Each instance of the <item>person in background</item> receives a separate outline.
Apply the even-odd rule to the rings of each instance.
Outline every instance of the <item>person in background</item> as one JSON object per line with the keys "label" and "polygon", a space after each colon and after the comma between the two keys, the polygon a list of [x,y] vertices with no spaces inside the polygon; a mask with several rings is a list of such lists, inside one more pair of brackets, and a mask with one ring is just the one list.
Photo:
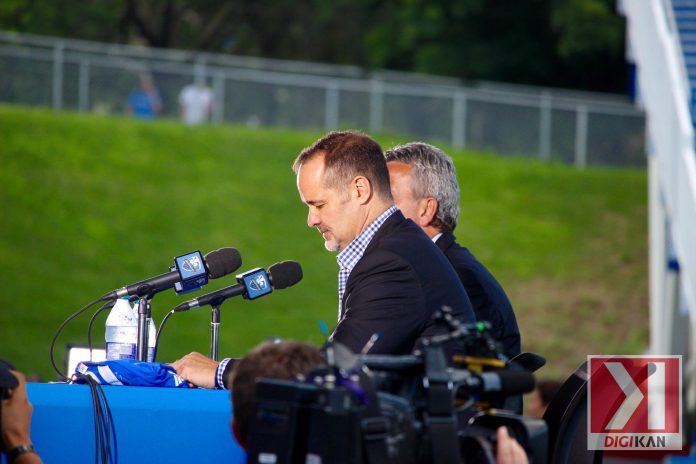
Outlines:
{"label": "person in background", "polygon": [[139,76],[140,85],[138,89],[131,91],[126,100],[126,113],[138,119],[149,120],[154,119],[160,112],[162,108],[162,101],[159,92],[156,87],[152,76],[148,73],[141,73]]}
{"label": "person in background", "polygon": [[535,389],[530,394],[530,400],[527,407],[529,415],[538,418],[542,418],[549,404],[560,388],[562,384],[562,381],[548,379],[537,382]]}
{"label": "person in background", "polygon": [[199,125],[207,122],[211,114],[213,106],[213,94],[203,78],[197,77],[195,83],[184,86],[179,95],[180,116],[183,122],[188,125]]}
{"label": "person in background", "polygon": [[457,243],[453,232],[458,223],[460,194],[456,172],[450,157],[433,145],[417,142],[391,148],[385,154],[389,171],[392,196],[396,205],[406,217],[417,223],[444,254],[456,271],[472,304],[477,321],[487,321],[492,323],[492,336],[501,343],[506,356],[511,359],[520,353],[521,346],[519,329],[512,306],[503,288],[485,266],[466,248]]}

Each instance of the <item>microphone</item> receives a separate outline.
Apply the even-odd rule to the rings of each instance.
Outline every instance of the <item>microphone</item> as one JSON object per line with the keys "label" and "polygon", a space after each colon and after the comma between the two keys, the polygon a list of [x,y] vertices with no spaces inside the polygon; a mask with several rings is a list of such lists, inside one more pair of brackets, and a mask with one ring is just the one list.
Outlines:
{"label": "microphone", "polygon": [[267,273],[263,268],[253,269],[237,276],[237,284],[215,291],[181,304],[174,308],[173,312],[179,312],[206,305],[219,305],[224,301],[229,298],[241,295],[246,299],[252,300],[272,292],[273,288],[282,289],[293,285],[300,281],[303,276],[302,269],[299,263],[295,261],[283,261],[269,266]]}
{"label": "microphone", "polygon": [[527,371],[505,370],[494,372],[473,373],[469,371],[457,369],[453,375],[453,379],[457,385],[464,388],[467,392],[471,393],[480,392],[478,393],[498,392],[506,395],[526,393],[532,391],[535,385],[535,380],[533,375]]}
{"label": "microphone", "polygon": [[145,297],[176,286],[189,290],[200,288],[208,282],[208,278],[215,279],[231,273],[238,269],[242,262],[240,254],[237,249],[228,247],[212,251],[202,257],[200,251],[191,252],[174,258],[175,265],[170,272],[129,285],[105,294],[101,299],[106,300],[116,299],[125,296]]}

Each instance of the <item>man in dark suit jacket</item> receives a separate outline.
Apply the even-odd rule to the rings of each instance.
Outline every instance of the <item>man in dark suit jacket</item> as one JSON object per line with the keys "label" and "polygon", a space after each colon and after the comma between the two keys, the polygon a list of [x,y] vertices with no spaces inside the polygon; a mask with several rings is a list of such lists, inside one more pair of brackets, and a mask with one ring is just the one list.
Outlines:
{"label": "man in dark suit jacket", "polygon": [[457,288],[456,276],[448,271],[449,264],[417,226],[396,210],[384,223],[368,245],[362,258],[351,271],[341,303],[342,314],[333,336],[335,340],[341,342],[356,352],[360,351],[374,333],[378,333],[378,338],[370,353],[399,354],[411,353],[416,340],[421,337],[445,333],[444,327],[431,319],[434,311],[448,305],[455,309],[455,315],[463,322],[474,322],[474,314],[466,295],[452,290]]}
{"label": "man in dark suit jacket", "polygon": [[339,321],[332,338],[356,352],[369,348],[370,353],[399,354],[410,353],[419,337],[447,332],[446,327],[432,320],[432,314],[444,306],[451,307],[455,316],[464,322],[474,322],[474,314],[467,296],[448,262],[416,224],[406,219],[393,205],[387,167],[379,145],[370,138],[355,132],[332,132],[301,152],[294,164],[301,199],[309,207],[308,226],[317,228],[324,238],[326,249],[338,252],[339,276]]}
{"label": "man in dark suit jacket", "polygon": [[[471,304],[457,275],[444,256],[416,224],[406,219],[394,206],[389,183],[389,174],[381,147],[375,141],[360,133],[348,131],[329,133],[301,152],[293,166],[301,199],[309,208],[307,224],[321,232],[327,250],[336,252],[339,266],[339,321],[331,337],[356,352],[365,351],[380,354],[405,354],[411,351],[420,337],[446,333],[448,329],[432,320],[433,313],[447,305],[461,322],[474,322],[475,318]],[[180,376],[198,386],[222,388],[233,364],[228,358],[218,363],[198,353],[192,353],[172,364]]]}
{"label": "man in dark suit jacket", "polygon": [[503,346],[504,352],[510,359],[520,353],[520,334],[513,309],[503,289],[491,273],[474,256],[468,249],[459,245],[455,240],[453,231],[456,226],[459,213],[459,189],[455,170],[452,161],[445,153],[433,146],[422,143],[412,143],[394,148],[385,153],[390,174],[390,182],[395,203],[405,216],[417,223],[442,251],[457,272],[473,306],[477,321],[489,321],[492,325],[492,334]]}

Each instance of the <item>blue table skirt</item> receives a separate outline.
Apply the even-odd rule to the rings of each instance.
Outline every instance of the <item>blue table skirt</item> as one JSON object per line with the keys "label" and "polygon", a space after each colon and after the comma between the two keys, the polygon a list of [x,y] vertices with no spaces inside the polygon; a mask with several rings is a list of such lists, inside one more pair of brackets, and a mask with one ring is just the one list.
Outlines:
{"label": "blue table skirt", "polygon": [[[229,392],[212,390],[138,387],[122,386],[103,386],[112,413],[116,432],[118,461],[124,463],[180,462],[233,463],[245,463],[245,453],[234,439],[230,430],[231,409]],[[27,387],[29,399],[34,407],[31,432],[35,447],[45,462],[94,463],[96,450],[92,398],[88,385],[29,383]]]}

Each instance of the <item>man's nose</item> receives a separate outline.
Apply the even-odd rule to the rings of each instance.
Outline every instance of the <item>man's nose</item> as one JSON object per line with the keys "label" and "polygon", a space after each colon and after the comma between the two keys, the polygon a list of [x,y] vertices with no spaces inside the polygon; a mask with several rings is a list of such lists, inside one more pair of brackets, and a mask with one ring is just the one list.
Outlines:
{"label": "man's nose", "polygon": [[307,221],[307,225],[310,227],[315,227],[320,223],[318,215],[310,211],[308,214]]}

